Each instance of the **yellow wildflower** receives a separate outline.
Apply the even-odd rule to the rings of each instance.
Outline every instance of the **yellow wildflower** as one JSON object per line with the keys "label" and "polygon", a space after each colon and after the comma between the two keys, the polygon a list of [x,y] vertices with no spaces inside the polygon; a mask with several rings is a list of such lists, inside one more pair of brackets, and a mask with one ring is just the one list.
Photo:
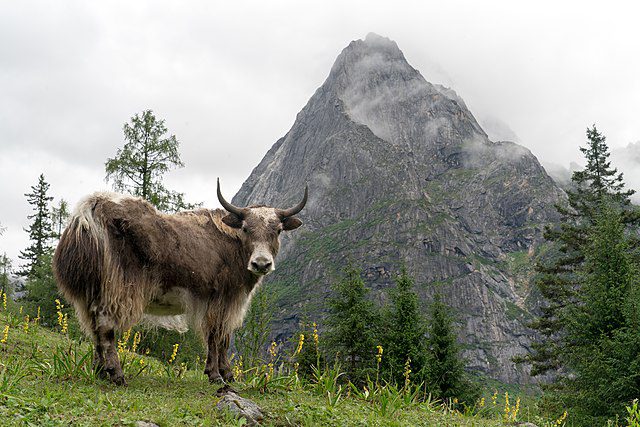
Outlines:
{"label": "yellow wildflower", "polygon": [[295,355],[299,354],[302,349],[304,342],[304,338],[305,340],[304,334],[301,333],[299,338],[299,342],[296,350]]}
{"label": "yellow wildflower", "polygon": [[38,324],[39,324],[40,318],[41,309],[40,306],[38,306],[37,311],[37,317],[35,319],[35,323]]}
{"label": "yellow wildflower", "polygon": [[483,408],[485,405],[485,399],[483,396],[480,400],[479,405],[479,407]]}
{"label": "yellow wildflower", "polygon": [[319,340],[318,332],[317,330],[317,326],[316,322],[313,322],[313,337],[316,349],[317,350],[318,350]]}
{"label": "yellow wildflower", "polygon": [[383,352],[383,348],[381,345],[377,345],[377,349],[376,360],[378,364],[380,364],[382,359]]}
{"label": "yellow wildflower", "polygon": [[409,357],[406,362],[404,367],[405,387],[406,388],[409,386],[410,382],[410,373],[412,372],[410,368],[410,364],[411,360]]}
{"label": "yellow wildflower", "polygon": [[136,332],[134,335],[133,339],[132,348],[132,352],[136,352],[138,344],[140,343],[141,337],[140,332]]}
{"label": "yellow wildflower", "polygon": [[233,374],[236,380],[240,379],[242,375],[243,371],[243,360],[241,355],[234,364],[233,369]]}
{"label": "yellow wildflower", "polygon": [[69,314],[65,313],[63,319],[62,328],[61,332],[64,334],[66,334],[68,330],[68,315]]}
{"label": "yellow wildflower", "polygon": [[7,343],[9,329],[9,325],[6,325],[3,331],[3,337],[0,341],[0,343],[4,344]]}
{"label": "yellow wildflower", "polygon": [[269,349],[269,353],[272,359],[276,359],[275,358],[277,354],[277,344],[274,340],[270,345]]}
{"label": "yellow wildflower", "polygon": [[19,314],[22,315],[23,313],[23,306],[20,306],[19,310]]}
{"label": "yellow wildflower", "polygon": [[564,412],[560,418],[556,420],[556,425],[559,426],[563,425],[566,419],[568,414],[567,411],[564,411]]}
{"label": "yellow wildflower", "polygon": [[7,296],[6,292],[3,292],[2,296],[3,304],[3,309],[6,310],[7,308]]}
{"label": "yellow wildflower", "polygon": [[29,324],[30,318],[28,314],[25,317],[24,322],[23,329],[25,333],[28,333],[29,328]]}
{"label": "yellow wildflower", "polygon": [[504,416],[505,420],[508,420],[511,409],[510,405],[508,392],[505,392],[505,399]]}
{"label": "yellow wildflower", "polygon": [[64,329],[64,316],[62,310],[64,307],[63,303],[62,305],[59,299],[55,299],[57,314],[57,318],[59,326],[63,329]]}
{"label": "yellow wildflower", "polygon": [[131,329],[128,329],[122,336],[118,341],[117,346],[118,344],[118,353],[122,353],[127,349],[128,341],[130,337],[131,333]]}
{"label": "yellow wildflower", "polygon": [[179,344],[177,344],[177,343],[173,345],[173,348],[171,356],[169,360],[169,364],[171,364],[174,362],[178,352]]}
{"label": "yellow wildflower", "polygon": [[495,390],[494,395],[493,393],[491,400],[492,398],[492,404],[495,406],[497,403],[497,398],[498,392],[499,391]]}
{"label": "yellow wildflower", "polygon": [[515,406],[512,410],[511,417],[512,421],[516,421],[517,417],[520,407],[520,397],[518,397],[516,401],[516,405]]}

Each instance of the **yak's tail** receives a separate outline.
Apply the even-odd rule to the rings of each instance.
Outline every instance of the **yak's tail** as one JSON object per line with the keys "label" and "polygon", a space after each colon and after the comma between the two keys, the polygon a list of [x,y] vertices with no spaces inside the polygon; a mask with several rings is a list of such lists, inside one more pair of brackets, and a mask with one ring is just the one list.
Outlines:
{"label": "yak's tail", "polygon": [[108,244],[105,227],[95,217],[93,211],[99,199],[99,195],[95,194],[86,198],[79,203],[71,217],[55,251],[53,261],[54,272],[59,289],[66,298],[74,303],[79,300],[88,305],[99,298],[105,253]]}

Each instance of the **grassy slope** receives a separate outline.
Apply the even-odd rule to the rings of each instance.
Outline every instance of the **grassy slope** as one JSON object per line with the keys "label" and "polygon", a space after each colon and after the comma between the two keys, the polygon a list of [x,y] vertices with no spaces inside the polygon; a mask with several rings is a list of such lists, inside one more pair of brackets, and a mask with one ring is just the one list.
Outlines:
{"label": "grassy slope", "polygon": [[[152,421],[162,426],[193,425],[239,425],[238,421],[216,410],[215,389],[200,372],[186,371],[182,378],[170,378],[165,369],[166,365],[152,358],[136,356],[135,362],[130,361],[134,355],[128,353],[125,369],[129,383],[128,387],[118,387],[94,378],[90,370],[90,347],[88,343],[78,343],[58,333],[30,324],[28,333],[24,331],[24,320],[1,313],[0,318],[0,339],[5,326],[9,325],[8,342],[0,344],[0,425],[35,425],[39,426],[58,425],[134,425],[137,420]],[[443,412],[437,405],[415,404],[403,407],[393,414],[384,416],[370,403],[351,397],[342,399],[334,408],[327,404],[327,398],[312,391],[310,387],[295,387],[291,390],[272,387],[264,394],[246,384],[238,383],[234,385],[241,395],[254,400],[263,408],[266,416],[265,425],[404,426],[410,425],[435,426],[502,426],[500,421]],[[137,376],[141,358],[148,368]],[[62,366],[74,356],[77,363],[66,363],[70,368]]]}

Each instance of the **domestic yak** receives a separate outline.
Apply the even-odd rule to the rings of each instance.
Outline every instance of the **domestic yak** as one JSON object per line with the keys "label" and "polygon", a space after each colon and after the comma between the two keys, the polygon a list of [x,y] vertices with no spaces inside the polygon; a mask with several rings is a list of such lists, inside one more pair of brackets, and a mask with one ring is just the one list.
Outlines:
{"label": "domestic yak", "polygon": [[308,192],[306,188],[301,203],[289,209],[280,209],[259,205],[237,208],[222,197],[219,181],[217,187],[218,200],[225,209],[200,209],[172,214],[160,213],[149,203],[141,198],[105,192],[94,193],[79,203],[60,239],[53,258],[54,271],[59,289],[66,299],[73,304],[82,328],[95,344],[94,366],[97,371],[117,384],[126,384],[118,356],[115,340],[115,331],[125,331],[143,319],[166,328],[184,331],[191,325],[201,336],[208,348],[205,372],[211,382],[232,381],[233,377],[227,354],[231,335],[241,324],[252,296],[264,276],[274,270],[274,261],[279,249],[281,232],[298,228],[303,223],[295,216],[306,204]]}

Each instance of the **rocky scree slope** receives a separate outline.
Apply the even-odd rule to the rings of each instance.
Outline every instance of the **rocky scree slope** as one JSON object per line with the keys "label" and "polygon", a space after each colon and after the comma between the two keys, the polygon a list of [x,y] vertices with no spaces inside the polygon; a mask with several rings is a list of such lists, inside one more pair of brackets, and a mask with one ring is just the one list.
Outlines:
{"label": "rocky scree slope", "polygon": [[276,330],[281,339],[292,333],[301,317],[322,321],[330,285],[349,259],[362,268],[375,297],[383,300],[402,263],[416,280],[419,296],[426,304],[438,287],[458,315],[465,355],[471,368],[506,382],[530,382],[526,370],[515,367],[510,358],[529,349],[532,332],[524,326],[537,302],[531,296],[528,275],[531,255],[540,243],[543,226],[556,219],[553,205],[565,196],[528,150],[512,142],[491,142],[461,98],[453,90],[430,83],[408,63],[395,42],[371,33],[365,40],[352,41],[337,58],[328,77],[298,115],[290,131],[275,143],[232,200],[237,205],[260,203],[281,206],[298,203],[304,183],[308,183],[310,199],[301,216],[306,224],[295,233],[286,233],[275,272],[266,283],[277,294],[278,306]]}

